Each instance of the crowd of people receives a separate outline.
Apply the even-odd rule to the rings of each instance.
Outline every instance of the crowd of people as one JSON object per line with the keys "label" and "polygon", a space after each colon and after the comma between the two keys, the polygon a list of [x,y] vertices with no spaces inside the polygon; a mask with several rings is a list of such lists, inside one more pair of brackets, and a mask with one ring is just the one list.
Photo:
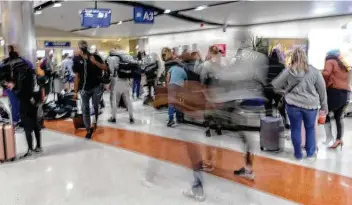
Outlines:
{"label": "crowd of people", "polygon": [[[122,99],[128,111],[130,124],[135,122],[131,97],[141,98],[141,78],[145,75],[148,92],[144,101],[146,105],[153,100],[156,94],[156,87],[164,84],[167,88],[168,108],[168,118],[167,127],[172,127],[176,124],[183,123],[186,115],[190,115],[192,111],[203,111],[205,134],[206,138],[211,136],[211,128],[214,127],[217,135],[222,135],[223,120],[234,120],[223,109],[224,101],[232,101],[250,99],[263,99],[266,116],[274,116],[277,109],[287,129],[290,129],[295,159],[299,160],[303,159],[302,148],[302,138],[305,140],[304,148],[306,152],[307,159],[311,161],[315,159],[317,150],[316,133],[316,126],[317,118],[327,116],[325,125],[327,146],[332,149],[343,146],[343,124],[344,110],[348,104],[351,89],[350,74],[351,67],[345,62],[339,50],[333,50],[327,53],[325,61],[325,66],[322,72],[309,65],[305,51],[300,48],[296,48],[291,52],[289,64],[285,64],[279,49],[275,49],[267,56],[249,48],[238,49],[235,59],[227,66],[222,63],[222,54],[217,46],[211,45],[204,60],[198,51],[190,52],[186,50],[180,55],[176,55],[171,48],[165,47],[161,51],[161,60],[156,53],[147,56],[145,52],[139,52],[136,59],[119,48],[112,49],[106,59],[101,58],[96,48],[91,51],[87,42],[82,40],[78,44],[73,57],[64,55],[60,66],[66,90],[74,92],[74,99],[80,98],[82,102],[82,113],[84,125],[87,132],[86,138],[91,140],[97,127],[99,112],[99,106],[106,83],[109,88],[111,108],[111,116],[108,121],[115,124],[117,109]],[[0,70],[2,86],[5,88],[11,104],[12,120],[15,125],[21,122],[24,128],[28,145],[28,151],[23,157],[29,157],[34,153],[42,153],[41,138],[41,116],[38,116],[38,110],[45,100],[40,91],[47,96],[50,92],[55,68],[52,53],[39,61],[35,79],[34,66],[20,55],[14,46],[9,46],[9,57],[3,60]],[[195,181],[191,189],[184,194],[203,200],[203,186],[201,171],[212,171],[214,167],[214,158],[210,152],[206,160],[193,158],[194,153],[200,150],[188,149],[193,166]],[[234,172],[235,175],[254,179],[253,164],[253,155],[249,144],[244,132],[238,131],[246,146],[245,165]],[[334,138],[331,129],[331,113],[334,117],[337,127],[336,140],[331,144]],[[34,132],[37,143],[36,149],[33,146],[32,132]],[[90,109],[91,101],[94,109],[94,117],[92,122]],[[191,96],[192,106],[188,104],[185,96]],[[193,98],[197,92],[201,91],[203,97]],[[306,135],[302,136],[302,124]],[[163,60],[165,67],[160,66]],[[105,75],[107,79],[107,83],[103,79]]]}

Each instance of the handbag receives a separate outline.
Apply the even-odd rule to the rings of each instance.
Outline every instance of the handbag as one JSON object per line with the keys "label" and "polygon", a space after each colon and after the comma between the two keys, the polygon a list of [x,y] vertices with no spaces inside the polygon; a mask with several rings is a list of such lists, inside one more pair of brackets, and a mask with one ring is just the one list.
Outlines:
{"label": "handbag", "polygon": [[303,79],[294,85],[289,89],[285,92],[285,93],[281,98],[278,104],[278,108],[279,110],[284,108],[286,103],[285,100],[285,96],[293,91],[294,87],[295,88],[300,84],[301,84],[302,81],[304,81],[304,79],[306,75],[302,78]]}

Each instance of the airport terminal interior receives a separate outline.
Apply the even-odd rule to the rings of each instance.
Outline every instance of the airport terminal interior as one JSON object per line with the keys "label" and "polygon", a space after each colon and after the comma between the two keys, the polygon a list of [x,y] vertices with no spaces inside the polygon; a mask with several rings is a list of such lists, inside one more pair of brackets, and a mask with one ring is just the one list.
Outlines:
{"label": "airport terminal interior", "polygon": [[[352,107],[350,103],[352,54],[352,2],[348,1],[153,1],[67,1],[1,1],[0,63],[0,127],[0,205],[191,205],[195,204],[240,205],[352,205],[352,129]],[[19,77],[13,77],[17,65],[13,58],[27,63],[19,65],[34,69],[32,96],[27,99],[20,89],[28,90]],[[7,67],[11,72],[11,78],[5,77]],[[33,97],[36,92],[40,93],[40,101]]]}

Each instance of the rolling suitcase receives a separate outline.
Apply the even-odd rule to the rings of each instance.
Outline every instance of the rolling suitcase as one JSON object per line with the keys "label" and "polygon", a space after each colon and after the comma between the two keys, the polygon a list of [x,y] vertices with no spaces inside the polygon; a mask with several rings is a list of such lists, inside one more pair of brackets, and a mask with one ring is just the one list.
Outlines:
{"label": "rolling suitcase", "polygon": [[75,129],[85,128],[83,120],[83,117],[81,109],[81,105],[80,96],[79,99],[76,100],[76,106],[73,110],[72,115],[73,124]]}
{"label": "rolling suitcase", "polygon": [[260,124],[260,149],[263,151],[272,151],[276,152],[280,151],[283,146],[284,140],[283,141],[284,135],[284,126],[281,118],[275,117],[265,117],[261,119]]}
{"label": "rolling suitcase", "polygon": [[13,127],[12,126],[11,124],[4,123],[0,123],[0,129],[1,127],[0,136],[0,161],[2,162],[7,161],[11,161],[15,160],[16,156],[16,147]]}

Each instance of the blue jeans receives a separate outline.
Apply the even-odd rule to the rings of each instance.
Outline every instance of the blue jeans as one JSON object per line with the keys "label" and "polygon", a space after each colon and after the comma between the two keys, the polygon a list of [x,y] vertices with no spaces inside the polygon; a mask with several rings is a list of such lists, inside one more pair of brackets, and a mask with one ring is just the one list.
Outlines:
{"label": "blue jeans", "polygon": [[306,132],[306,146],[305,148],[307,153],[307,157],[311,157],[314,156],[316,150],[315,131],[315,122],[317,114],[317,110],[316,109],[312,110],[301,108],[291,105],[286,105],[286,108],[288,116],[290,121],[291,129],[291,136],[294,149],[294,154],[297,159],[301,159],[302,157],[301,139],[302,135],[301,131],[302,125],[302,119]]}
{"label": "blue jeans", "polygon": [[98,121],[99,111],[99,105],[103,92],[101,85],[96,87],[89,90],[81,90],[82,108],[82,112],[84,124],[86,129],[89,130],[91,127],[91,122],[90,115],[91,117],[90,106],[90,99],[92,99],[93,109],[94,107],[95,123],[99,122]]}
{"label": "blue jeans", "polygon": [[176,112],[176,120],[178,121],[182,121],[182,113],[178,110],[176,108],[174,104],[177,100],[176,101],[177,95],[177,91],[178,93],[181,87],[177,85],[173,84],[169,84],[168,89],[168,109],[169,121],[173,121],[174,119],[174,115]]}
{"label": "blue jeans", "polygon": [[14,92],[9,90],[5,90],[6,94],[8,97],[10,102],[11,108],[12,119],[13,123],[18,123],[20,120],[20,111],[19,113],[20,104],[19,100]]}
{"label": "blue jeans", "polygon": [[132,93],[133,95],[136,94],[137,99],[140,95],[140,87],[141,79],[135,78],[133,80],[133,84]]}

